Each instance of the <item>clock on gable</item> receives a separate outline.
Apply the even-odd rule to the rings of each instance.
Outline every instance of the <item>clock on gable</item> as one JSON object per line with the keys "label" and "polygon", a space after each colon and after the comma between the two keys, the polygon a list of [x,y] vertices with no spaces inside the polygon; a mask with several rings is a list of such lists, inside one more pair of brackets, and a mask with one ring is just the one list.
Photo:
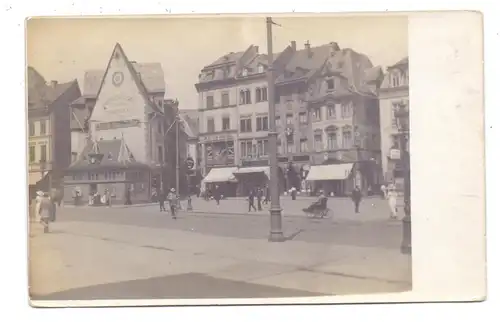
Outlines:
{"label": "clock on gable", "polygon": [[112,77],[112,81],[113,85],[118,86],[119,86],[123,83],[124,79],[124,75],[123,72],[118,71],[118,72],[113,73]]}

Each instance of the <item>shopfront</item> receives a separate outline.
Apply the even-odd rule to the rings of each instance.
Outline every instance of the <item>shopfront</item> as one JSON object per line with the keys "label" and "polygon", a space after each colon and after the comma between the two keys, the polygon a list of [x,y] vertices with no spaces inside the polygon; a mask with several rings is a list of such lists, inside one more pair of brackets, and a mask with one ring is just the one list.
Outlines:
{"label": "shopfront", "polygon": [[360,179],[357,171],[354,171],[354,163],[343,163],[341,164],[337,164],[319,165],[311,166],[307,175],[306,180],[311,186],[313,195],[317,195],[321,189],[329,196],[344,196],[350,194]]}

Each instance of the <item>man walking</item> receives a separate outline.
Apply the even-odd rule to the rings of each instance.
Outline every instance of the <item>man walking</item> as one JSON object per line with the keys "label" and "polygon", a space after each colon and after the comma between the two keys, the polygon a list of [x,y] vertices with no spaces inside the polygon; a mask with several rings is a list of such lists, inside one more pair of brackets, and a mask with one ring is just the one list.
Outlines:
{"label": "man walking", "polygon": [[169,202],[170,207],[171,215],[173,219],[176,219],[176,214],[178,199],[178,197],[174,188],[172,188],[167,198]]}
{"label": "man walking", "polygon": [[249,192],[248,200],[249,204],[249,210],[247,211],[251,212],[251,210],[253,207],[254,211],[257,211],[254,204],[255,194],[253,189],[251,188]]}
{"label": "man walking", "polygon": [[257,207],[258,211],[262,211],[262,204],[263,192],[262,188],[258,187],[260,188],[257,188]]}
{"label": "man walking", "polygon": [[362,194],[360,189],[359,186],[356,186],[352,193],[351,197],[354,203],[355,209],[355,213],[359,213],[359,206],[362,198]]}
{"label": "man walking", "polygon": [[216,201],[217,205],[220,205],[221,193],[220,189],[218,185],[216,185],[214,193],[214,198]]}
{"label": "man walking", "polygon": [[158,199],[160,208],[160,212],[166,211],[165,206],[165,201],[166,197],[164,191],[162,190],[161,189],[158,195]]}
{"label": "man walking", "polygon": [[268,185],[267,183],[264,189],[264,191],[265,197],[263,203],[266,204],[268,204],[270,200],[270,190]]}
{"label": "man walking", "polygon": [[292,200],[296,200],[297,192],[297,190],[294,185],[291,189],[291,196]]}

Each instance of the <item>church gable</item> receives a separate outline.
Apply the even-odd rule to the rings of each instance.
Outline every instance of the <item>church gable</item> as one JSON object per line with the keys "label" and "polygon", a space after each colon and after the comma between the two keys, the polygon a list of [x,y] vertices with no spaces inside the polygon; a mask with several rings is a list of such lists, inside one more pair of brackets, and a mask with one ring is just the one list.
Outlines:
{"label": "church gable", "polygon": [[150,112],[151,107],[147,97],[147,94],[140,78],[140,74],[136,72],[132,65],[128,60],[120,44],[116,44],[110,59],[99,90],[97,96],[96,104],[92,114],[91,120],[95,122],[109,122],[127,119],[136,119],[143,120],[146,112]]}

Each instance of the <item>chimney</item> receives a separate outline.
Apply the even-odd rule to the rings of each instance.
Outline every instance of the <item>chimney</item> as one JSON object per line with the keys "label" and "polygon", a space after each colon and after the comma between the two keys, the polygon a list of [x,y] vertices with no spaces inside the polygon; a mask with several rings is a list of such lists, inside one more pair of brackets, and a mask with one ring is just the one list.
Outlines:
{"label": "chimney", "polygon": [[291,48],[294,50],[292,51],[296,51],[296,41],[291,41]]}
{"label": "chimney", "polygon": [[53,80],[50,82],[50,86],[53,88],[54,88],[58,85],[58,81],[57,80]]}
{"label": "chimney", "polygon": [[307,52],[308,57],[311,58],[312,56],[311,46],[310,45],[309,41],[308,39],[304,45],[304,47]]}

